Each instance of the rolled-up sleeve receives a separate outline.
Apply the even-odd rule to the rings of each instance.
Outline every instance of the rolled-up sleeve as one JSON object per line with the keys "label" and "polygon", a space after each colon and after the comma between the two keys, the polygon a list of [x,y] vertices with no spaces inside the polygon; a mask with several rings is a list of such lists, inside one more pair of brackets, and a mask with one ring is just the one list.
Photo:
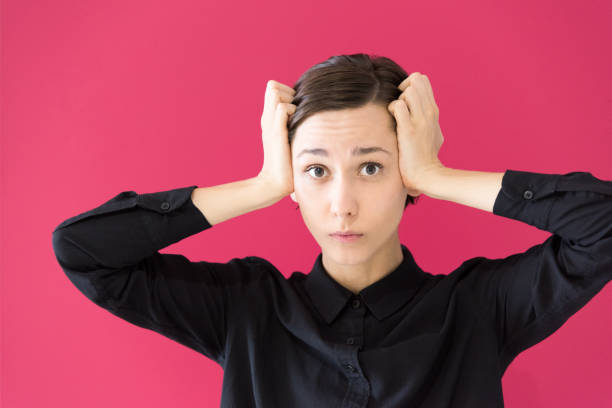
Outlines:
{"label": "rolled-up sleeve", "polygon": [[520,221],[552,233],[543,243],[532,246],[523,252],[497,259],[478,257],[468,261],[472,268],[468,279],[484,313],[490,317],[498,339],[500,363],[504,371],[518,354],[552,334],[601,290],[612,278],[612,182],[596,178],[590,172],[574,172],[563,174],[549,174],[512,170],[506,170],[502,180],[502,186],[494,202],[493,214]]}
{"label": "rolled-up sleeve", "polygon": [[225,347],[232,304],[239,299],[238,289],[247,287],[260,269],[252,257],[234,258],[225,263],[199,261],[194,263],[181,254],[160,254],[160,249],[212,226],[191,200],[191,194],[197,185],[160,192],[139,194],[134,191],[124,191],[96,208],[63,221],[52,231],[52,246],[59,265],[76,288],[97,305],[133,324],[157,332],[198,352],[223,365]]}

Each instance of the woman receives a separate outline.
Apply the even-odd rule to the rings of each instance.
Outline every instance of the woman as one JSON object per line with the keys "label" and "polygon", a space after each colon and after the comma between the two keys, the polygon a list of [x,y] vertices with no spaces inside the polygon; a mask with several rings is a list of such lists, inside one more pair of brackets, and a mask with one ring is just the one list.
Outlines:
{"label": "woman", "polygon": [[[612,277],[612,183],[583,172],[548,174],[509,170],[499,174],[446,168],[437,157],[443,138],[438,122],[438,110],[428,78],[418,72],[409,75],[389,58],[355,54],[332,57],[306,71],[293,87],[269,80],[261,122],[264,153],[264,165],[256,177],[213,187],[192,186],[154,193],[122,192],[97,208],[65,220],[53,232],[53,246],[59,263],[75,286],[93,302],[128,322],[157,332],[195,350],[220,364],[224,371],[222,407],[503,407],[501,379],[508,365],[522,351],[549,336],[599,292]],[[470,206],[520,221],[553,233],[545,242],[502,259],[471,258],[446,275],[423,272],[398,237],[398,227],[404,211],[421,194]],[[231,218],[275,203],[288,195],[298,203],[304,222],[322,249],[309,274],[294,272],[288,278],[262,257],[232,258],[228,263],[194,262],[179,254],[160,254],[158,250]]]}

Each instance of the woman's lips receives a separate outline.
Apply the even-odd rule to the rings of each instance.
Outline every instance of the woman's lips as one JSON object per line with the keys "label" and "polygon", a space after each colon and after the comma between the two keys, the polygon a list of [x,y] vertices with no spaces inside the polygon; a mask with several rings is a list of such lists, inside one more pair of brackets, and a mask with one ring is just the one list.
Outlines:
{"label": "woman's lips", "polygon": [[340,235],[338,234],[330,234],[330,236],[342,242],[352,242],[358,240],[363,234]]}

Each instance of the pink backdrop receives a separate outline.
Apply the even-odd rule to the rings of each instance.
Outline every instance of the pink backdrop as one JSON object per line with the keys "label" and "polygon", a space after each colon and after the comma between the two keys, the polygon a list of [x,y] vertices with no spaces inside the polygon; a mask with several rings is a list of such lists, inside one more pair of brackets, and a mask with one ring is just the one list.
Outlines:
{"label": "pink backdrop", "polygon": [[[101,204],[122,190],[152,192],[191,185],[210,186],[255,176],[263,162],[260,124],[266,80],[274,79],[291,86],[304,70],[332,55],[365,52],[391,57],[409,72],[418,71],[429,76],[440,111],[440,121],[445,140],[439,157],[447,167],[485,171],[523,170],[556,173],[587,170],[600,179],[612,180],[611,145],[612,118],[610,38],[611,2],[515,1],[500,5],[490,1],[428,2],[394,1],[358,5],[352,1],[268,2],[79,0],[65,1],[4,0],[2,6],[2,141],[1,378],[3,407],[209,407],[219,406],[223,371],[216,363],[173,341],[119,319],[87,300],[67,279],[52,253],[51,231],[60,221]],[[612,367],[612,285],[607,286],[552,336],[522,353],[509,367],[502,381],[507,407],[612,407],[611,371]],[[550,233],[479,210],[423,196],[418,205],[409,207],[402,222],[401,237],[423,269],[445,274],[473,256],[502,257],[544,241]],[[289,196],[274,205],[227,221],[161,251],[184,254],[192,260],[227,262],[230,258],[257,255],[272,261],[288,277],[293,270],[309,271],[319,250]]]}

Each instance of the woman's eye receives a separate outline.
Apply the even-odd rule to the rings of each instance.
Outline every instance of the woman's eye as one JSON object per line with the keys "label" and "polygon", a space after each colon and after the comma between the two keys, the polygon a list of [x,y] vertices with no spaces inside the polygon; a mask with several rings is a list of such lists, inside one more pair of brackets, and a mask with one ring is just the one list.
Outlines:
{"label": "woman's eye", "polygon": [[[316,169],[323,169],[323,167],[319,166],[311,166],[304,172],[309,173],[310,173],[311,170]],[[315,178],[320,178],[322,177],[314,176],[312,177]],[[317,173],[321,174],[322,172],[320,171]],[[311,176],[313,175],[311,174],[310,174]]]}
{"label": "woman's eye", "polygon": [[381,164],[373,162],[369,162],[371,163],[366,163],[364,167],[362,168],[374,168],[374,169],[378,168],[378,171],[374,173],[366,173],[369,175],[375,175],[379,174],[382,170],[383,166]]}
{"label": "woman's eye", "polygon": [[[374,169],[378,168],[378,171],[372,170],[370,171],[366,170],[366,175],[373,176],[378,175],[382,171],[383,167],[380,163],[372,162],[368,162],[363,165],[362,169]],[[313,178],[318,179],[323,178],[313,174],[309,171],[319,169],[321,170],[315,173],[322,176],[324,173],[324,167],[318,165],[314,165],[305,170],[305,172],[310,174]]]}

